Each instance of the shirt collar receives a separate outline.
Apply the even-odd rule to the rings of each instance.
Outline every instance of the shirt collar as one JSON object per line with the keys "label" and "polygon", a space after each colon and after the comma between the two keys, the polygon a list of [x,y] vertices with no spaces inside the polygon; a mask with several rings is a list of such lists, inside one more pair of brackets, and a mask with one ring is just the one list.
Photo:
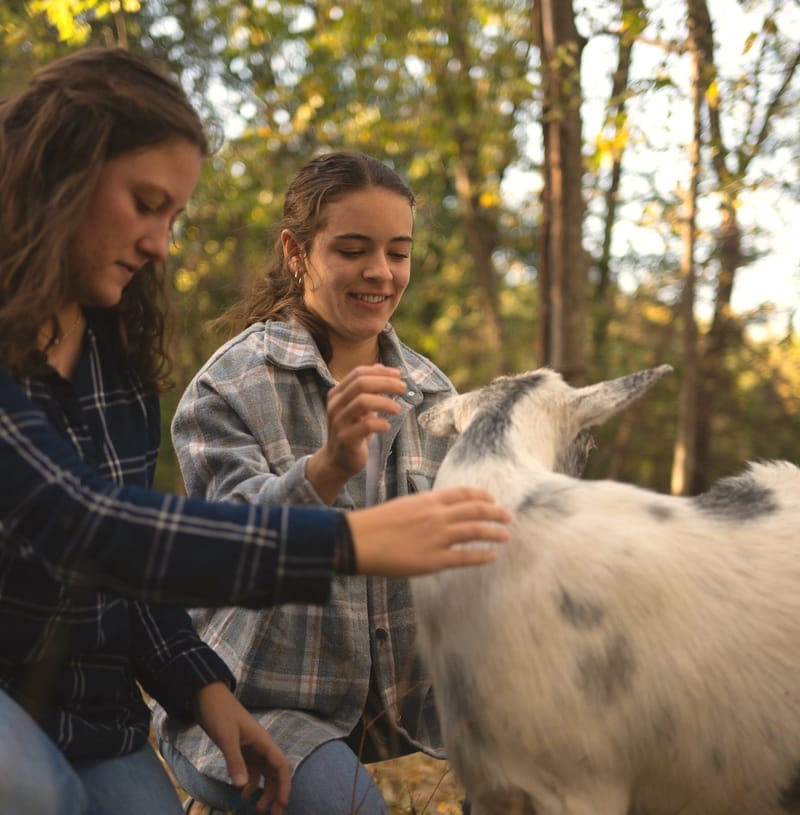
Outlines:
{"label": "shirt collar", "polygon": [[[333,385],[334,381],[315,343],[306,328],[292,318],[285,321],[269,320],[264,325],[264,356],[270,364],[290,370],[315,369],[323,379]],[[418,391],[435,393],[452,391],[452,385],[440,370],[424,357],[411,350],[400,341],[393,327],[388,322],[379,337],[382,362],[388,366],[398,368],[406,381]]]}

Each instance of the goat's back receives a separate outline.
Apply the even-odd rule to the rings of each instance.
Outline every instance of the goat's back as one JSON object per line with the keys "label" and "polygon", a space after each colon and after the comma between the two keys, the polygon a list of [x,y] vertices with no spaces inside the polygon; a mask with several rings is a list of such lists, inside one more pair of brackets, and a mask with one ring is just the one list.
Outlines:
{"label": "goat's back", "polygon": [[500,547],[495,564],[413,579],[422,656],[431,670],[449,757],[467,787],[475,792],[506,786],[529,790],[544,815],[580,790],[609,789],[620,810],[642,815],[768,815],[800,810],[800,696],[797,689],[800,672],[800,470],[784,462],[753,465],[739,477],[725,480],[701,498],[674,498],[612,481],[582,481],[535,469],[503,473],[502,461],[456,470],[444,463],[436,485],[473,484],[487,487],[513,511],[512,542]]}

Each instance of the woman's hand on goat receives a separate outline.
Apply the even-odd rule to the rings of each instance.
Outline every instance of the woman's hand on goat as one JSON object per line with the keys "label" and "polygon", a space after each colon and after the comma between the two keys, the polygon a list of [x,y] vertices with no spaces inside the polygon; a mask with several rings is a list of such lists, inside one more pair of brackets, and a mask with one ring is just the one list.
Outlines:
{"label": "woman's hand on goat", "polygon": [[478,541],[501,543],[508,541],[510,535],[507,525],[511,519],[509,511],[497,504],[490,493],[471,487],[454,487],[447,489],[400,497],[374,507],[352,512],[348,516],[355,547],[355,554],[358,572],[362,574],[376,574],[399,577],[425,574],[447,568],[487,564],[495,559],[494,547],[476,548],[454,548],[456,544]]}

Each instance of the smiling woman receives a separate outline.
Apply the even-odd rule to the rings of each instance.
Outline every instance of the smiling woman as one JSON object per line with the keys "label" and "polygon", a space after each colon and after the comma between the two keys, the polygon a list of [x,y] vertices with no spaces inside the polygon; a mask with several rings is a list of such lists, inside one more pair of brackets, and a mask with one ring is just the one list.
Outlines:
{"label": "smiling woman", "polygon": [[[385,163],[360,153],[336,152],[315,157],[302,168],[287,191],[273,262],[266,275],[228,317],[237,334],[211,357],[186,390],[173,421],[173,436],[188,493],[208,498],[260,504],[292,502],[351,510],[429,488],[447,446],[420,429],[417,415],[454,392],[450,381],[437,367],[402,343],[389,323],[409,283],[415,198],[403,179]],[[287,815],[387,813],[387,805],[363,764],[422,750],[441,757],[438,723],[429,682],[417,663],[413,609],[407,580],[343,577],[337,580],[331,604],[321,609],[299,604],[255,616],[224,609],[194,613],[201,634],[213,642],[239,679],[238,694],[288,755],[294,771]],[[222,756],[198,727],[187,727],[158,710],[155,719],[163,753],[179,781],[197,800],[224,810],[236,805],[236,791],[227,784]]]}
{"label": "smiling woman", "polygon": [[291,229],[284,229],[281,235],[283,251],[304,289],[304,305],[324,322],[331,345],[331,358],[327,363],[335,379],[340,380],[359,364],[371,364],[378,361],[378,337],[395,311],[410,280],[413,213],[408,199],[392,190],[375,186],[350,192],[346,197],[328,204],[324,220],[308,250],[299,244]]}

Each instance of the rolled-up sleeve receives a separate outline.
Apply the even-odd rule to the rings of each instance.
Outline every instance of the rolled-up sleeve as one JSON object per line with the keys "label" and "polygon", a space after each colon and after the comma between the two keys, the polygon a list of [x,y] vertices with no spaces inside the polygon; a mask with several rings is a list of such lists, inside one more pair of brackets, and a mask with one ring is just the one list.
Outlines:
{"label": "rolled-up sleeve", "polygon": [[131,652],[134,658],[136,679],[148,694],[157,700],[171,715],[184,720],[193,720],[192,701],[201,688],[215,681],[224,681],[232,690],[235,686],[235,679],[223,660],[198,637],[188,614],[183,608],[134,603],[130,607]]}

